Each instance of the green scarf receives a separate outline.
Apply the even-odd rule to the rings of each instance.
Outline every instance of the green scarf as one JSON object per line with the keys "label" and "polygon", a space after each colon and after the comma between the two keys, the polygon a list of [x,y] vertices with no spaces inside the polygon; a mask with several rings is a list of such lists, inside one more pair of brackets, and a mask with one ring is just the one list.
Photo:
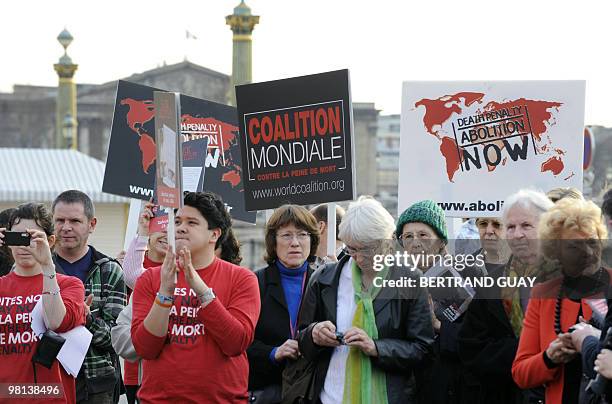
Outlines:
{"label": "green scarf", "polygon": [[[520,288],[516,287],[506,287],[501,289],[501,293],[502,301],[510,323],[517,338],[519,338],[523,327],[524,313],[521,303],[520,292]],[[521,277],[534,276],[537,272],[538,267],[527,266],[512,258],[506,271],[508,278],[517,279],[515,278]]]}
{"label": "green scarf", "polygon": [[[347,358],[344,389],[343,404],[387,404],[387,398],[386,377],[385,372],[378,368],[372,366],[371,359],[356,347],[351,347]],[[380,291],[381,287],[375,287],[373,283],[367,291],[362,290],[361,270],[353,260],[352,266],[352,279],[355,296],[356,308],[352,325],[363,330],[374,340],[378,339],[378,332],[375,320],[373,305],[373,301]],[[387,275],[388,269],[385,267],[378,275],[384,279]]]}

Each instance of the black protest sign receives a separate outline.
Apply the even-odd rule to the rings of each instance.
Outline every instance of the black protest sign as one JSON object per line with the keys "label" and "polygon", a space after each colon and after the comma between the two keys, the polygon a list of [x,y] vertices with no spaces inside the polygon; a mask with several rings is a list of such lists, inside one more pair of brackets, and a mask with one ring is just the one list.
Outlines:
{"label": "black protest sign", "polygon": [[[149,200],[153,196],[155,181],[155,140],[153,93],[159,89],[123,81],[119,82],[103,188],[103,192],[145,200]],[[232,218],[254,224],[257,212],[247,212],[244,206],[242,174],[237,112],[233,107],[187,96],[181,95],[181,129],[184,149],[193,139],[208,138],[208,148],[205,160],[205,174],[203,188],[221,196],[227,207]]]}
{"label": "black protest sign", "polygon": [[236,109],[229,106],[187,96],[181,96],[181,130],[183,137],[184,147],[197,139],[208,138],[208,152],[205,163],[204,190],[214,192],[221,196],[232,218],[253,224],[256,220],[256,212],[249,212],[245,209],[243,193],[243,174],[239,140],[239,134]]}
{"label": "black protest sign", "polygon": [[245,203],[247,210],[273,209],[285,203],[291,203],[303,205],[355,199],[352,127],[352,112],[348,69],[325,73],[262,83],[249,84],[236,87],[242,154]]}
{"label": "black protest sign", "polygon": [[124,81],[119,81],[117,89],[116,99],[102,190],[108,193],[143,200],[148,200],[153,197],[156,169],[155,164],[156,154],[155,137],[153,95],[154,88],[139,85]]}

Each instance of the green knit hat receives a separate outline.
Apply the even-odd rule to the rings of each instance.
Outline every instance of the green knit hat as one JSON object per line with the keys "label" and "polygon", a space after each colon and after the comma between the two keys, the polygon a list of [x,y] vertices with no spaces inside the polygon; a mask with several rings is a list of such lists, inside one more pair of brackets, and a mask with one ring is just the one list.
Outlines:
{"label": "green knit hat", "polygon": [[405,210],[399,217],[396,228],[396,236],[399,237],[402,233],[404,224],[418,222],[427,224],[436,232],[438,236],[446,242],[448,241],[448,236],[444,211],[432,200],[423,200],[414,204]]}

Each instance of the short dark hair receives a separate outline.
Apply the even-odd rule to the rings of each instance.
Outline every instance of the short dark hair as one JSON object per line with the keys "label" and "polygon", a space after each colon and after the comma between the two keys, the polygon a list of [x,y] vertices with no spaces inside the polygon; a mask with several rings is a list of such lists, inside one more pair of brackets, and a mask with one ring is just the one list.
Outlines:
{"label": "short dark hair", "polygon": [[[320,204],[310,210],[318,222],[322,221],[327,224],[328,214],[328,204]],[[336,205],[336,240],[339,240],[339,228],[343,218],[345,211],[340,205]]]}
{"label": "short dark hair", "polygon": [[0,227],[7,227],[8,225],[11,214],[17,209],[15,208],[8,208],[0,212]]}
{"label": "short dark hair", "polygon": [[604,194],[603,198],[602,207],[601,206],[602,211],[607,218],[612,218],[612,188],[611,188]]}
{"label": "short dark hair", "polygon": [[265,226],[265,244],[266,252],[263,259],[270,265],[274,263],[278,257],[276,253],[276,232],[283,227],[292,224],[296,227],[304,230],[310,233],[310,244],[309,259],[313,259],[316,255],[316,253],[319,243],[320,237],[316,219],[308,210],[303,207],[298,205],[287,204],[281,206],[275,210]]}
{"label": "short dark hair", "polygon": [[[8,246],[2,245],[0,248],[0,277],[8,274],[11,270],[14,260],[11,252]],[[0,212],[0,227],[8,227],[9,222],[11,213],[15,211],[15,208],[9,208]]]}
{"label": "short dark hair", "polygon": [[208,223],[208,229],[220,228],[221,234],[215,245],[215,249],[219,248],[224,243],[231,225],[231,218],[220,196],[211,192],[186,192],[184,195],[184,205],[193,207],[198,210]]}
{"label": "short dark hair", "polygon": [[224,241],[221,245],[221,249],[220,258],[228,262],[230,262],[236,265],[240,265],[242,259],[240,248],[240,244],[235,236],[231,227],[228,230],[228,231]]}
{"label": "short dark hair", "polygon": [[58,195],[53,202],[51,211],[54,212],[57,204],[61,202],[67,204],[71,204],[78,203],[82,205],[84,209],[84,213],[88,220],[93,219],[95,215],[95,211],[93,203],[91,199],[88,195],[81,191],[77,190],[67,190]]}
{"label": "short dark hair", "polygon": [[54,227],[52,215],[44,205],[40,203],[26,203],[20,205],[11,213],[7,227],[9,230],[22,219],[29,219],[34,221],[44,231],[47,236],[53,235]]}

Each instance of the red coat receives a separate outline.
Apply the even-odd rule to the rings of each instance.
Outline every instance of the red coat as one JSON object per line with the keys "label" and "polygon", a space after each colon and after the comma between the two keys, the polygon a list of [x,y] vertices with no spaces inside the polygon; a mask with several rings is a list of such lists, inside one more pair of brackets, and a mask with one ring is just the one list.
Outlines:
{"label": "red coat", "polygon": [[[529,301],[517,352],[512,367],[512,375],[515,382],[521,389],[533,388],[544,384],[546,388],[546,394],[545,398],[547,404],[557,404],[562,402],[564,374],[564,368],[563,364],[550,370],[546,365],[543,358],[543,353],[556,337],[554,324],[555,310],[557,298],[552,297],[548,298],[531,298]],[[584,299],[579,303],[563,298],[561,309],[561,331],[565,332],[576,323],[580,306],[582,306],[582,315],[587,321],[591,319],[592,311]],[[557,294],[561,282],[560,278],[537,286],[532,290],[532,295],[541,296],[545,293],[550,296],[551,292],[542,292],[542,290],[554,290],[553,296]]]}

